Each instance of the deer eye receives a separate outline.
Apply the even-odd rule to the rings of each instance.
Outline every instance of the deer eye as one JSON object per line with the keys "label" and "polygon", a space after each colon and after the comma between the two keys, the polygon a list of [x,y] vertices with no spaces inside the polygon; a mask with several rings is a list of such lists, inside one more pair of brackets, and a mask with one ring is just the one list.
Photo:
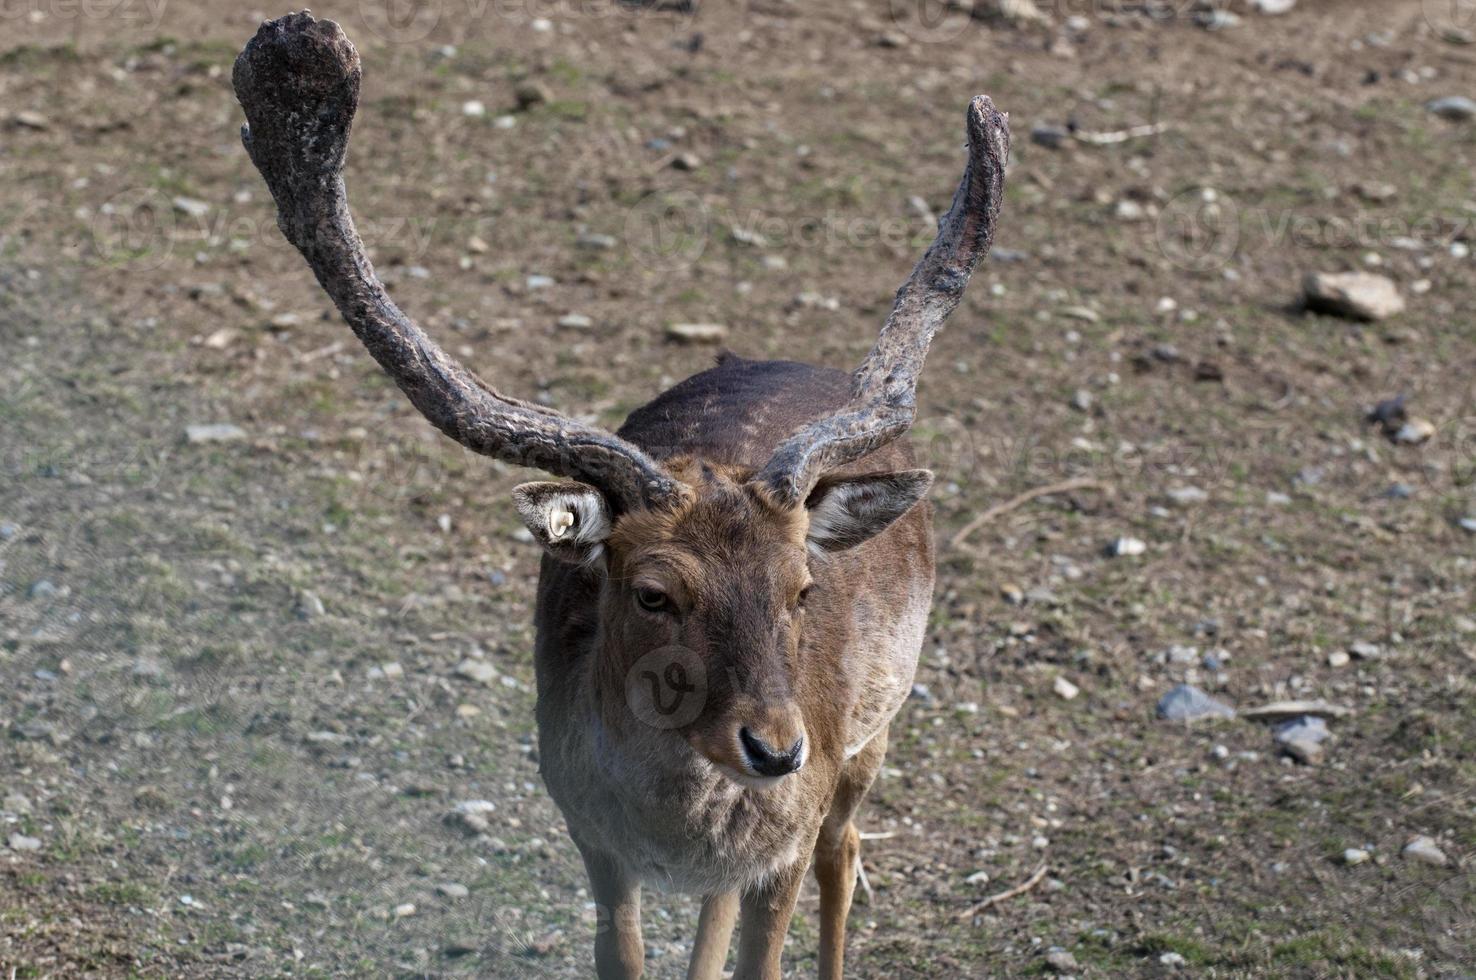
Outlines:
{"label": "deer eye", "polygon": [[671,612],[671,603],[669,597],[659,589],[648,587],[640,587],[635,590],[636,602],[643,610],[654,613]]}
{"label": "deer eye", "polygon": [[796,609],[802,609],[805,607],[807,602],[813,593],[814,587],[813,582],[803,588],[799,593],[796,602]]}

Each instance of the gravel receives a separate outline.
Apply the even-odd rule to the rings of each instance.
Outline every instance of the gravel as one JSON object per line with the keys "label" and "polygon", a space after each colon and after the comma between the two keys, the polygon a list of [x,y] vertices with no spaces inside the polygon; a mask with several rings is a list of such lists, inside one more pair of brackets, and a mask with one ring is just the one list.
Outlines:
{"label": "gravel", "polygon": [[1210,696],[1194,686],[1182,684],[1175,687],[1161,698],[1157,705],[1157,715],[1162,719],[1174,721],[1190,721],[1208,718],[1233,718],[1237,715],[1234,708]]}

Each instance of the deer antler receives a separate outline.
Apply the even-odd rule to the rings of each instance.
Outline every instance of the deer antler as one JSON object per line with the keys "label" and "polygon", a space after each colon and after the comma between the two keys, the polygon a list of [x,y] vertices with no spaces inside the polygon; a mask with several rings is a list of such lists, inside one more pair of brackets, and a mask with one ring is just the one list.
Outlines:
{"label": "deer antler", "polygon": [[973,98],[967,113],[969,161],[949,210],[940,223],[937,237],[896,295],[893,308],[873,348],[854,376],[851,400],[842,410],[805,425],[782,443],[755,479],[779,503],[790,507],[802,502],[825,472],[866,455],[905,433],[914,421],[916,383],[934,335],[957,306],[973,271],[990,249],[1003,194],[1004,172],[1010,145],[1008,119],[985,95]]}
{"label": "deer antler", "polygon": [[349,211],[342,172],[360,88],[361,69],[357,51],[335,22],[317,20],[306,11],[264,23],[235,61],[232,82],[249,124],[242,130],[243,143],[277,203],[279,228],[304,257],[360,341],[424,416],[447,435],[476,452],[585,482],[606,491],[617,510],[668,505],[680,497],[684,488],[639,448],[603,430],[577,422],[548,408],[503,396],[451,358],[392,302],[369,262]]}

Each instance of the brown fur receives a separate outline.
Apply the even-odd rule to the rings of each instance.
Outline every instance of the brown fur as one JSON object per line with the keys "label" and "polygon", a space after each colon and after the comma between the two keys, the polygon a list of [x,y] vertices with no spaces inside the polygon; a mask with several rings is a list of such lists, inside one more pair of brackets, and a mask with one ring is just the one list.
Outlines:
{"label": "brown fur", "polygon": [[[638,511],[619,516],[607,541],[604,571],[544,559],[537,611],[538,714],[543,775],[587,861],[596,902],[608,909],[596,947],[600,976],[639,976],[639,960],[616,953],[639,948],[638,917],[630,914],[640,883],[691,892],[708,898],[692,976],[710,976],[730,925],[730,894],[742,896],[739,977],[777,977],[779,952],[802,874],[813,856],[822,887],[826,975],[839,976],[845,917],[856,868],[856,836],[850,819],[882,762],[887,724],[909,690],[932,588],[933,564],[929,507],[924,502],[858,548],[817,557],[806,549],[807,511],[775,506],[751,480],[754,467],[802,414],[815,414],[845,396],[844,375],[796,365],[774,365],[787,384],[776,391],[766,365],[729,358],[635,413],[622,434],[639,444],[671,433],[674,419],[703,458],[652,451],[691,494],[671,511]],[[702,662],[706,676],[704,709],[688,724],[669,730],[650,726],[630,710],[627,694],[632,672],[649,652],[676,645]],[[809,753],[801,770],[760,788],[735,781],[738,726],[759,727],[770,744],[781,745],[802,731]],[[644,583],[659,587],[681,611],[676,618],[648,615],[631,598]],[[906,468],[911,458],[904,444],[895,444],[854,465],[857,472]],[[795,608],[801,589],[813,584],[804,609]],[[710,410],[681,411],[694,403]]]}

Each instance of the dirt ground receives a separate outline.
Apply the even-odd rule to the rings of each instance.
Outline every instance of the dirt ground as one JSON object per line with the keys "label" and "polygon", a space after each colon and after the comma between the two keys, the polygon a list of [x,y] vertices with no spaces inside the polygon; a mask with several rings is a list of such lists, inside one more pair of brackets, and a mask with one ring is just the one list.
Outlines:
{"label": "dirt ground", "polygon": [[[664,338],[670,323],[721,322],[738,353],[857,364],[957,182],[966,100],[983,91],[1012,114],[1016,150],[997,250],[933,349],[915,438],[938,477],[940,581],[915,693],[895,723],[888,765],[860,819],[872,898],[852,915],[848,951],[857,978],[1047,975],[1068,950],[1080,976],[1476,976],[1476,532],[1476,344],[1471,287],[1476,127],[1426,111],[1429,99],[1476,93],[1476,12],[1462,0],[1314,3],[1205,30],[1186,3],[1056,2],[1038,24],[929,3],[787,0],[638,9],[599,1],[317,5],[346,26],[366,65],[348,182],[366,240],[398,300],[452,350],[507,389],[610,424],[714,355]],[[0,977],[588,976],[593,916],[577,855],[538,779],[532,716],[531,611],[537,562],[507,495],[527,474],[462,453],[424,425],[361,350],[276,230],[268,196],[239,146],[229,66],[268,9],[204,0],[16,0],[0,7]],[[1268,726],[1245,718],[1187,726],[1154,719],[1157,699],[1184,680],[1241,709],[1296,697],[1345,706],[1318,766],[1280,757]],[[1301,276],[1353,268],[1388,274],[1409,303],[1400,316],[1366,325],[1303,311]],[[649,976],[680,977],[697,918],[692,900],[655,894],[646,907]],[[1395,443],[1364,418],[1371,405],[1400,394],[1436,434],[1420,445]],[[814,974],[817,893],[808,885],[789,937],[786,971]],[[1061,480],[1096,481],[1007,509],[957,544],[955,532],[990,507]],[[465,800],[492,802],[488,832],[471,836],[444,818]],[[968,908],[1044,865],[1040,885],[974,916]],[[1400,856],[1418,834],[1447,854],[1444,867]],[[197,424],[237,425],[234,441],[189,442]],[[1057,148],[1031,138],[1036,126],[1071,125]],[[1143,554],[1107,557],[1118,538],[1142,540]]]}

